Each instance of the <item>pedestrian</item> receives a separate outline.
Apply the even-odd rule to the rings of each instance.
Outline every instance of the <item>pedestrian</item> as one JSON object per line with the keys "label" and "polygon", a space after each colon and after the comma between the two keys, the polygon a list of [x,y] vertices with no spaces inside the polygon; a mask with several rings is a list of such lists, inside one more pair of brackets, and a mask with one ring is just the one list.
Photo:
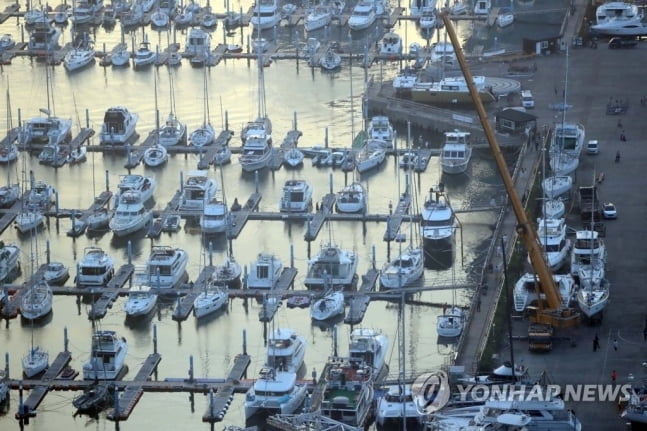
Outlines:
{"label": "pedestrian", "polygon": [[624,129],[623,130],[620,135],[620,139],[622,142],[626,142],[627,141]]}
{"label": "pedestrian", "polygon": [[617,339],[614,339],[613,344],[614,351],[618,352],[618,343]]}
{"label": "pedestrian", "polygon": [[618,163],[620,162],[620,152],[618,151],[617,150],[615,158],[615,162]]}
{"label": "pedestrian", "polygon": [[597,332],[593,340],[593,352],[596,352],[600,347],[599,338]]}
{"label": "pedestrian", "polygon": [[617,378],[617,375],[616,370],[613,370],[611,373],[611,377],[612,383],[615,383]]}
{"label": "pedestrian", "polygon": [[479,312],[480,312],[481,304],[481,300],[480,296],[478,297],[477,298],[476,307],[476,311]]}

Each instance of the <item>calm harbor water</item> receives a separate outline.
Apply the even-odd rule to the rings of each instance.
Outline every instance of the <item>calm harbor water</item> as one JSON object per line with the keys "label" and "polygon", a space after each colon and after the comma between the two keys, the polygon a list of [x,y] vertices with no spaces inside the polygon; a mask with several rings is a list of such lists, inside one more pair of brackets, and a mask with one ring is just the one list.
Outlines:
{"label": "calm harbor water", "polygon": [[[192,316],[180,325],[171,319],[172,304],[160,306],[155,316],[136,325],[126,325],[122,297],[98,324],[103,329],[111,329],[126,337],[129,345],[129,379],[152,349],[153,325],[157,325],[158,349],[162,356],[158,378],[188,376],[189,358],[193,357],[196,377],[224,377],[234,356],[242,351],[242,331],[247,331],[247,348],[253,359],[248,376],[255,376],[264,358],[263,324],[258,321],[259,303],[232,300],[227,311],[198,325]],[[360,103],[364,69],[343,67],[339,73],[327,74],[287,60],[274,62],[265,72],[267,106],[273,122],[275,142],[279,143],[289,130],[296,111],[301,147],[322,144],[327,126],[330,146],[349,147],[353,133],[361,127]],[[69,75],[62,66],[51,68],[54,113],[75,120],[75,134],[84,123],[87,109],[91,127],[99,130],[105,109],[121,104],[139,113],[138,131],[144,138],[155,126],[155,80],[158,88],[158,106],[162,120],[170,109],[169,72],[166,67],[144,71],[105,69],[97,65]],[[87,358],[92,327],[87,317],[87,305],[77,305],[73,297],[55,297],[52,316],[34,327],[17,319],[0,329],[0,353],[8,352],[11,376],[20,375],[22,357],[28,350],[32,334],[36,343],[49,350],[51,358],[63,348],[63,327],[68,329],[73,368],[80,369]],[[61,208],[87,208],[97,193],[105,188],[106,176],[113,190],[120,174],[126,174],[123,156],[89,154],[87,163],[55,169],[38,165],[37,156],[28,157],[11,166],[0,166],[0,178],[21,179],[24,170],[34,170],[36,178],[52,184],[58,192]],[[257,115],[257,70],[254,63],[234,59],[208,70],[211,121],[221,127],[226,111],[234,132],[233,145],[238,145],[240,125]],[[10,229],[2,234],[3,241],[18,243],[22,249],[22,274],[14,283],[20,283],[30,274],[30,262],[43,264],[45,245],[49,241],[54,259],[74,268],[87,246],[98,245],[111,254],[119,265],[127,260],[127,241],[115,239],[110,233],[97,237],[66,237],[71,221],[51,219],[33,242]],[[440,310],[424,304],[453,301],[449,290],[420,293],[419,303],[406,305],[406,373],[413,374],[441,366],[451,354],[453,346],[439,344],[433,327]],[[483,206],[503,190],[491,159],[486,153],[476,152],[467,175],[442,179],[438,159],[433,157],[425,173],[415,176],[417,202],[421,205],[427,190],[443,180],[455,209]],[[482,264],[495,213],[482,212],[459,214],[463,228],[457,240],[455,266],[432,262],[424,277],[425,286],[472,284]],[[233,245],[233,254],[240,263],[249,264],[260,251],[273,252],[288,265],[292,246],[297,270],[296,289],[301,288],[307,265],[307,245],[303,239],[304,223],[249,222]],[[200,427],[208,399],[197,394],[193,408],[186,393],[146,394],[142,397],[129,420],[119,425],[121,429]],[[0,119],[11,118],[16,127],[19,108],[23,119],[34,116],[47,105],[45,65],[26,57],[18,57],[0,69],[1,88],[10,90],[11,112],[0,102]],[[375,223],[360,224],[337,222],[324,229],[312,246],[313,254],[329,236],[343,247],[356,250],[360,258],[359,274],[370,268],[373,248],[378,268],[387,261],[386,244],[381,240],[386,225]],[[284,180],[303,177],[314,185],[316,199],[328,192],[331,172],[334,192],[344,185],[343,173],[311,167],[308,162],[303,169],[260,173],[261,210],[276,212]],[[70,429],[112,429],[116,426],[101,416],[97,419],[73,416],[72,393],[50,392],[29,426],[35,430]],[[276,327],[295,327],[309,340],[306,357],[307,371],[320,370],[332,349],[331,329],[312,325],[308,310],[280,308],[275,317]],[[203,71],[184,64],[172,72],[177,114],[193,130],[203,118]],[[205,241],[197,228],[188,227],[153,241],[140,234],[131,239],[134,263],[143,265],[152,244],[177,245],[186,249],[191,257],[187,270],[190,278],[195,280],[205,259]],[[392,158],[379,171],[361,178],[369,189],[369,212],[385,214],[401,192],[405,181]],[[153,176],[157,179],[156,208],[162,209],[180,186],[180,173],[195,169],[198,159],[195,155],[175,155],[160,170],[138,166],[133,172]],[[397,305],[373,301],[361,326],[380,328],[390,337],[391,374],[397,374]],[[520,24],[509,30],[475,29],[470,22],[460,22],[457,29],[466,43],[494,43],[518,49],[520,37],[533,23]],[[232,164],[212,175],[225,190],[228,200],[247,198],[255,190],[254,176],[243,175],[235,157]],[[276,39],[285,50],[306,39],[302,26],[277,30]],[[236,396],[223,423],[243,425],[243,395]],[[425,42],[411,21],[395,26],[407,44]],[[369,74],[389,80],[399,71],[398,63],[371,67]],[[109,50],[120,38],[119,32],[97,29],[96,39],[99,47],[105,42]],[[18,427],[13,416],[18,404],[18,394],[13,390],[10,413],[0,417],[0,428]],[[211,239],[216,264],[224,256],[227,244],[222,236]],[[346,352],[350,328],[341,322],[338,326],[340,351]],[[0,26],[0,33],[10,33],[19,40],[20,28],[13,19]],[[152,42],[165,46],[168,36],[146,29]],[[347,29],[330,28],[330,37],[347,41]],[[459,289],[456,302],[467,304],[471,294],[469,289]],[[246,39],[249,29],[244,30],[227,39],[232,44]],[[441,136],[422,136],[438,148]],[[399,130],[398,145],[405,146],[406,130]],[[63,31],[62,44],[70,40],[69,27]],[[219,42],[223,37],[220,26],[213,37]],[[264,32],[263,37],[274,38],[273,32]],[[177,35],[177,41],[183,44],[185,35]],[[30,254],[30,245],[37,245],[35,252]],[[11,2],[1,0],[1,9]],[[4,135],[7,123],[0,127]]]}

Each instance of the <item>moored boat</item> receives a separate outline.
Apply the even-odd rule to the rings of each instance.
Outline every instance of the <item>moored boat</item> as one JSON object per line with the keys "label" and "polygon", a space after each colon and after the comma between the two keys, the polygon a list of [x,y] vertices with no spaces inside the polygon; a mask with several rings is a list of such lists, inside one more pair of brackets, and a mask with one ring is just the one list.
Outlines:
{"label": "moored boat", "polygon": [[92,336],[91,347],[89,360],[84,363],[83,368],[83,380],[115,380],[120,377],[125,367],[125,359],[128,351],[128,347],[125,338],[118,336],[114,331],[104,330],[98,330]]}

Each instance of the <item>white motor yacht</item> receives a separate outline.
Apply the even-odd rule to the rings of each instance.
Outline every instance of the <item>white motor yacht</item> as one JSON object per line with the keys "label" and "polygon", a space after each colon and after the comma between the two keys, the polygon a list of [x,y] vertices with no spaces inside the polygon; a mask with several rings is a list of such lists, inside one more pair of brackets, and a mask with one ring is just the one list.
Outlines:
{"label": "white motor yacht", "polygon": [[565,153],[579,157],[581,154],[584,147],[585,137],[585,129],[583,125],[575,123],[560,123],[555,125],[550,148],[551,156],[551,164],[552,160],[553,154]]}
{"label": "white motor yacht", "polygon": [[240,287],[240,280],[242,272],[242,268],[232,255],[228,255],[221,264],[217,265],[212,276],[216,282],[225,284],[230,287]]}
{"label": "white motor yacht", "polygon": [[20,263],[20,249],[17,245],[11,244],[7,244],[2,240],[0,240],[0,282],[4,281],[13,271],[19,267]]}
{"label": "white motor yacht", "polygon": [[131,288],[128,293],[128,298],[124,306],[124,310],[127,318],[134,318],[148,315],[156,306],[158,298],[158,293],[152,289],[150,285],[136,285]]}
{"label": "white motor yacht", "polygon": [[367,131],[369,138],[375,140],[380,140],[386,142],[389,148],[393,148],[393,144],[395,137],[395,131],[388,117],[386,116],[380,115],[378,116],[373,116],[370,121]]}
{"label": "white motor yacht", "polygon": [[296,330],[289,328],[278,328],[273,330],[269,336],[268,340],[265,365],[278,370],[290,372],[298,374],[304,362],[305,354],[307,343],[306,338],[298,334]]}
{"label": "white motor yacht", "polygon": [[[577,230],[576,236],[570,256],[570,267],[571,275],[575,277],[580,277],[582,271],[586,272],[588,283],[593,278],[594,284],[604,278],[604,268],[606,261],[606,247],[603,240],[595,230]],[[597,267],[598,271],[591,271]],[[580,280],[580,284],[583,285],[583,280]],[[597,277],[595,273],[598,272]]]}
{"label": "white motor yacht", "polygon": [[491,7],[492,7],[491,2],[490,0],[477,0],[473,8],[473,11],[474,15],[489,15]]}
{"label": "white motor yacht", "polygon": [[245,409],[245,417],[248,419],[261,412],[272,414],[293,414],[303,403],[307,394],[307,390],[306,385],[297,384],[296,373],[292,372],[281,371],[268,367],[263,367],[260,371],[260,375],[255,381],[252,387],[247,391],[244,405]]}
{"label": "white motor yacht", "polygon": [[109,227],[115,236],[119,237],[123,237],[141,230],[150,225],[153,218],[152,210],[145,207],[142,195],[139,191],[133,190],[129,190],[120,194],[119,202],[112,218],[109,223]]}
{"label": "white motor yacht", "polygon": [[451,43],[452,42],[439,41],[433,45],[433,47],[431,51],[430,60],[433,64],[434,63],[456,64],[457,61],[456,54]]}
{"label": "white motor yacht", "polygon": [[[520,277],[518,281],[515,283],[513,296],[514,300],[514,308],[516,312],[523,312],[525,308],[533,302],[538,300],[537,291],[540,290],[537,286],[539,279],[535,274],[527,273]],[[575,281],[570,274],[553,274],[553,278],[561,298],[562,303],[566,308],[570,302],[574,298],[576,286]],[[541,294],[542,300],[544,299],[544,294]]]}
{"label": "white motor yacht", "polygon": [[57,146],[65,143],[71,139],[72,120],[58,117],[52,116],[49,110],[45,109],[40,110],[47,116],[40,116],[31,118],[26,121],[21,129],[19,138],[21,143],[25,144],[38,143],[45,143],[53,146]]}
{"label": "white motor yacht", "polygon": [[167,289],[175,287],[185,276],[185,272],[188,261],[188,253],[184,250],[180,248],[171,246],[153,246],[148,259],[144,267],[138,267],[135,271],[135,280],[141,284],[146,284],[156,289]]}
{"label": "white motor yacht", "polygon": [[53,294],[51,289],[47,282],[43,279],[32,286],[22,295],[21,299],[20,312],[22,317],[27,320],[37,320],[49,314],[52,310]]}
{"label": "white motor yacht", "polygon": [[590,27],[590,31],[596,34],[612,36],[640,36],[645,34],[647,28],[642,21],[644,16],[638,5],[633,3],[617,1],[606,2],[598,6],[596,10],[596,22]]}
{"label": "white motor yacht", "polygon": [[46,267],[45,274],[44,272],[43,279],[50,285],[63,285],[69,277],[69,268],[61,262],[49,262]]}
{"label": "white motor yacht", "polygon": [[186,39],[185,50],[184,52],[187,57],[204,57],[209,53],[210,49],[211,36],[208,32],[198,27],[194,27],[190,29]]}
{"label": "white motor yacht", "polygon": [[467,170],[472,154],[472,148],[468,141],[470,133],[457,130],[444,133],[445,137],[445,142],[441,151],[441,164],[443,172],[447,174],[456,174],[463,173]]}
{"label": "white motor yacht", "polygon": [[133,59],[133,66],[135,70],[143,69],[149,67],[156,61],[157,57],[157,53],[150,48],[150,44],[146,38],[144,41],[140,43],[139,47],[135,53]]}
{"label": "white motor yacht", "polygon": [[309,212],[312,207],[312,202],[313,188],[311,184],[303,180],[287,180],[283,187],[280,203],[280,212]]}
{"label": "white motor yacht", "polygon": [[250,18],[250,22],[256,31],[273,28],[279,24],[281,20],[281,14],[276,0],[261,0],[256,5]]}
{"label": "white motor yacht", "polygon": [[182,194],[180,198],[179,210],[192,210],[203,211],[206,203],[210,202],[216,195],[218,189],[216,180],[210,177],[208,171],[204,170],[195,170],[189,172],[182,187]]}
{"label": "white motor yacht", "polygon": [[363,0],[356,4],[348,21],[348,24],[351,30],[357,31],[366,29],[373,25],[377,18],[375,6],[375,2],[368,0]]}
{"label": "white motor yacht", "polygon": [[38,228],[43,225],[45,220],[43,215],[40,211],[33,207],[29,209],[25,209],[19,213],[16,217],[15,222],[15,226],[20,234],[25,234],[30,233]]}
{"label": "white motor yacht", "polygon": [[437,319],[437,325],[436,327],[438,336],[449,338],[458,337],[462,332],[464,325],[464,312],[460,307],[452,306],[445,310],[442,315],[439,315]]}
{"label": "white motor yacht", "polygon": [[393,87],[397,94],[409,93],[418,82],[418,71],[410,67],[406,67],[394,78],[393,83]]}
{"label": "white motor yacht", "polygon": [[259,134],[250,134],[248,130],[245,141],[242,148],[242,153],[239,157],[239,162],[244,172],[252,172],[264,169],[269,163],[272,157],[273,149],[267,134],[263,132]]}
{"label": "white motor yacht", "polygon": [[162,165],[168,161],[168,153],[165,147],[161,145],[154,145],[144,150],[143,160],[144,164],[149,167],[157,167]]}
{"label": "white motor yacht", "polygon": [[29,39],[27,47],[28,51],[34,53],[40,53],[53,52],[59,48],[59,41],[61,34],[61,30],[52,25],[48,22],[40,22],[35,24],[33,29],[30,33]]}
{"label": "white motor yacht", "polygon": [[229,295],[228,285],[215,282],[212,278],[205,283],[205,289],[195,298],[193,305],[193,314],[198,319],[214,313],[226,307],[228,303]]}
{"label": "white motor yacht", "polygon": [[386,159],[386,148],[378,143],[379,142],[386,144],[385,141],[371,140],[357,153],[355,160],[357,172],[361,174],[374,169],[381,165]]}
{"label": "white motor yacht", "polygon": [[435,8],[424,8],[418,20],[419,27],[423,30],[428,30],[436,28],[438,24],[438,20],[437,13]]}
{"label": "white motor yacht", "polygon": [[381,427],[392,425],[396,426],[401,430],[403,419],[407,424],[407,429],[416,429],[424,422],[424,415],[419,412],[413,398],[410,384],[402,384],[400,385],[391,385],[386,393],[377,401],[376,418],[376,423]]}
{"label": "white motor yacht", "polygon": [[539,218],[537,221],[537,235],[544,251],[544,255],[547,263],[552,271],[558,270],[565,264],[569,257],[571,246],[571,241],[567,237],[567,227],[564,218],[552,219]]}
{"label": "white motor yacht", "polygon": [[222,233],[226,231],[228,220],[228,207],[221,197],[213,197],[204,207],[203,212],[200,218],[200,225],[201,231],[205,234],[209,234]]}
{"label": "white motor yacht", "polygon": [[343,249],[335,244],[328,242],[322,246],[318,254],[314,258],[309,261],[307,274],[303,283],[310,289],[323,289],[338,286],[345,288],[350,288],[357,282],[357,274],[358,258],[355,252]]}
{"label": "white motor yacht", "polygon": [[84,252],[84,257],[77,265],[77,273],[75,281],[77,287],[101,287],[106,286],[114,274],[114,259],[98,247],[87,247]]}
{"label": "white motor yacht", "polygon": [[32,209],[48,209],[55,199],[55,192],[54,188],[50,185],[42,181],[35,181],[33,185],[28,194],[27,208]]}
{"label": "white motor yacht", "polygon": [[421,214],[421,232],[425,247],[435,247],[440,244],[447,243],[453,244],[457,227],[455,215],[448,198],[444,192],[443,188],[439,186],[438,190],[430,189],[429,194],[424,204]]}
{"label": "white motor yacht", "polygon": [[314,8],[310,11],[305,18],[304,25],[305,30],[308,32],[320,29],[325,27],[329,25],[332,19],[332,10],[327,6],[323,5],[319,5]]}
{"label": "white motor yacht", "polygon": [[122,106],[115,106],[108,109],[105,113],[100,134],[100,143],[110,145],[123,145],[130,142],[136,134],[136,126],[138,119],[138,114],[130,111],[126,108]]}
{"label": "white motor yacht", "polygon": [[255,261],[250,265],[250,269],[247,275],[246,286],[249,289],[273,289],[278,282],[283,269],[283,265],[279,258],[273,255],[265,253],[259,253]]}
{"label": "white motor yacht", "polygon": [[366,196],[367,198],[365,187],[359,182],[354,182],[345,186],[341,191],[337,193],[337,198],[335,203],[337,212],[344,213],[355,213],[364,212],[366,209]]}
{"label": "white motor yacht", "polygon": [[324,294],[324,296],[314,301],[311,306],[310,313],[312,319],[318,321],[324,321],[343,314],[345,310],[344,295],[340,290],[331,290]]}
{"label": "white motor yacht", "polygon": [[305,157],[303,152],[295,147],[290,149],[284,153],[284,161],[289,167],[294,168],[303,165],[303,161]]}
{"label": "white motor yacht", "polygon": [[83,380],[115,380],[119,378],[125,366],[125,360],[128,350],[128,346],[124,337],[119,337],[114,331],[105,330],[95,331],[92,337],[91,345],[90,358],[83,366]]}
{"label": "white motor yacht", "polygon": [[435,8],[437,4],[437,0],[410,0],[409,8],[411,16],[420,16],[423,10],[430,8]]}
{"label": "white motor yacht", "polygon": [[380,47],[380,54],[386,56],[392,56],[401,55],[403,50],[402,38],[398,34],[393,32],[389,32],[383,36]]}
{"label": "white motor yacht", "polygon": [[322,57],[321,57],[319,65],[321,66],[321,68],[327,71],[333,71],[341,67],[342,60],[341,55],[331,48],[330,47]]}
{"label": "white motor yacht", "polygon": [[386,355],[388,354],[389,340],[385,334],[378,330],[370,328],[354,328],[350,334],[349,349],[349,357],[351,361],[367,364],[371,369],[371,374],[377,379],[384,376],[384,373],[388,367],[386,360]]}
{"label": "white motor yacht", "polygon": [[379,279],[382,287],[389,289],[407,287],[422,277],[424,270],[424,253],[423,249],[418,247],[408,246],[393,260],[386,263],[380,274]]}
{"label": "white motor yacht", "polygon": [[120,180],[117,186],[117,190],[113,199],[113,204],[116,208],[120,202],[120,197],[125,193],[129,191],[137,191],[141,196],[142,202],[147,202],[153,198],[156,187],[156,179],[152,176],[145,176],[138,174],[130,174],[126,175],[120,175]]}

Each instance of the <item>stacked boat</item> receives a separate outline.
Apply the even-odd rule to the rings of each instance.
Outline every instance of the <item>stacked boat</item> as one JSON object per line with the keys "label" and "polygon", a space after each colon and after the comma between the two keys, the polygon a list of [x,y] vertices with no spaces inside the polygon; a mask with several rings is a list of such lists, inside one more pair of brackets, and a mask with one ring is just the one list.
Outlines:
{"label": "stacked boat", "polygon": [[599,233],[594,230],[580,230],[576,232],[576,236],[571,255],[571,275],[579,281],[580,287],[577,296],[578,304],[583,313],[590,318],[594,317],[604,309],[609,300],[609,283],[605,278],[606,248],[603,240],[599,237]]}

